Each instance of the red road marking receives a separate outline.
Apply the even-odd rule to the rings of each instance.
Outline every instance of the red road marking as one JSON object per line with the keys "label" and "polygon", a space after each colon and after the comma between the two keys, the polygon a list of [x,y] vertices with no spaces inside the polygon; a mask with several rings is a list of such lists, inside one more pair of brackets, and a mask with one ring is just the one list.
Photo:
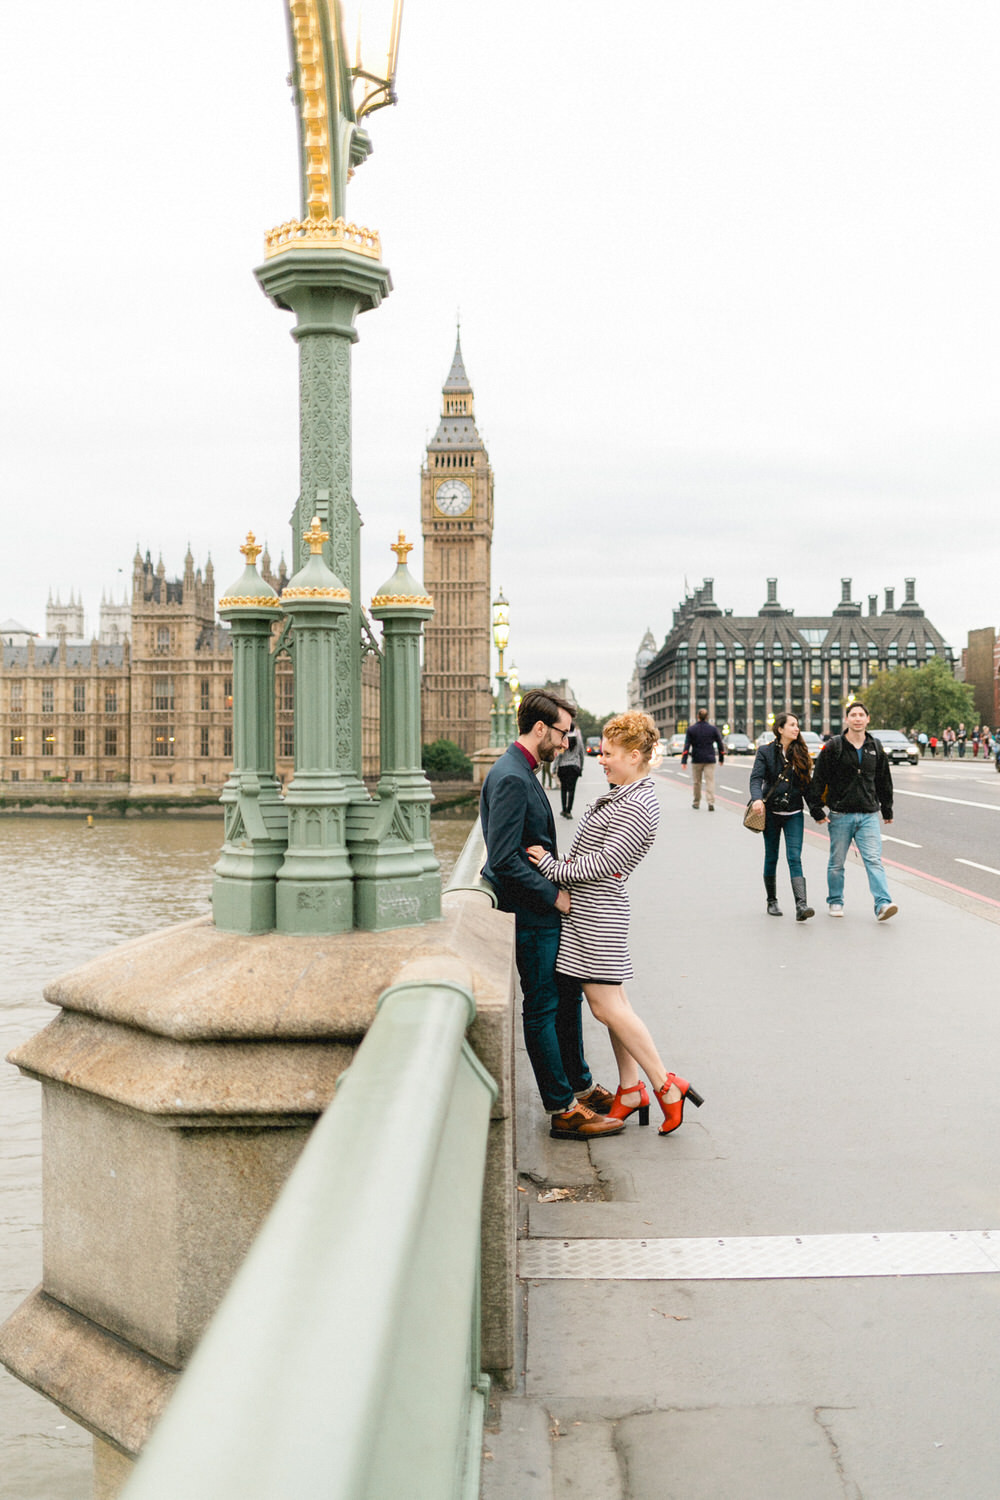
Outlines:
{"label": "red road marking", "polygon": [[[955,883],[886,857],[883,853],[883,864],[914,875],[921,879],[938,885],[964,895],[974,900],[1000,908],[1000,900],[986,896]],[[745,805],[724,797],[717,796],[715,800],[739,811],[743,810]],[[829,842],[828,835],[807,826],[804,832],[822,841]],[[675,779],[673,785],[680,785]]]}

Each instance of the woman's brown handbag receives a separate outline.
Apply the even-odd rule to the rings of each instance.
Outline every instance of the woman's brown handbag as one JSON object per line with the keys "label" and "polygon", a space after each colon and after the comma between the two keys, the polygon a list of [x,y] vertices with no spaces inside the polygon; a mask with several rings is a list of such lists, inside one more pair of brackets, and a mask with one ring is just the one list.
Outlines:
{"label": "woman's brown handbag", "polygon": [[754,833],[762,833],[764,829],[766,820],[766,813],[763,809],[759,812],[754,811],[752,801],[747,806],[743,820],[743,826]]}

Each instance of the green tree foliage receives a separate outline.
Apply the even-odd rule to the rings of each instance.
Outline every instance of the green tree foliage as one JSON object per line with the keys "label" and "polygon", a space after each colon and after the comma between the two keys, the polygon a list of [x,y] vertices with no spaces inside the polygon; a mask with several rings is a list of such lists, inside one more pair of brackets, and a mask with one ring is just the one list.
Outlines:
{"label": "green tree foliage", "polygon": [[615,712],[610,712],[603,715],[595,715],[579,707],[575,716],[580,732],[584,739],[600,735],[604,725],[611,718],[615,716]]}
{"label": "green tree foliage", "polygon": [[945,661],[934,657],[920,668],[900,667],[879,673],[865,691],[858,695],[870,710],[872,727],[898,729],[908,734],[923,732],[940,737],[942,730],[949,725],[956,728],[961,721],[970,727],[976,721],[973,686],[956,681]]}
{"label": "green tree foliage", "polygon": [[448,739],[440,739],[424,746],[422,752],[422,765],[430,781],[471,781],[473,773],[473,766],[471,761],[456,743]]}

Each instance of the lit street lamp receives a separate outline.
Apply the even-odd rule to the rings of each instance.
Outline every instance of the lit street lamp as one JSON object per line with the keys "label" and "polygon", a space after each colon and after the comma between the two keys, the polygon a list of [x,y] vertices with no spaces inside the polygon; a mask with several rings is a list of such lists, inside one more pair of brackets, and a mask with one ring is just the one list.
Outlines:
{"label": "lit street lamp", "polygon": [[510,708],[507,675],[504,670],[504,653],[509,641],[509,606],[501,587],[493,604],[493,641],[498,653],[499,665],[496,673],[498,688],[491,714],[491,748],[504,749],[513,737],[512,720],[513,716]]}

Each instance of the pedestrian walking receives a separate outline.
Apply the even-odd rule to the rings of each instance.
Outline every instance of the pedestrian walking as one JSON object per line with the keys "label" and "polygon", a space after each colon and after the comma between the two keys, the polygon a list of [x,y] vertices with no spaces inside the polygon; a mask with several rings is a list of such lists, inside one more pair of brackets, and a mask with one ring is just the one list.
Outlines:
{"label": "pedestrian walking", "polygon": [[921,758],[925,757],[928,744],[928,736],[926,732],[921,731],[917,737]]}
{"label": "pedestrian walking", "polygon": [[717,750],[719,765],[724,762],[724,745],[717,726],[708,722],[707,709],[698,709],[696,723],[687,729],[681,760],[682,767],[686,767],[689,753],[692,761],[693,807],[696,811],[700,805],[703,778],[709,811],[713,813],[715,805],[714,776]]}
{"label": "pedestrian walking", "polygon": [[619,1085],[608,1117],[622,1122],[638,1111],[640,1125],[649,1124],[649,1096],[638,1070],[645,1071],[664,1116],[659,1133],[667,1136],[681,1125],[686,1100],[700,1107],[703,1101],[688,1081],[667,1070],[647,1028],[631,1006],[624,985],[634,974],[627,943],[629,922],[628,877],[652,847],[659,822],[659,803],[649,770],[659,733],[651,717],[635,710],[612,718],[604,727],[600,758],[609,786],[584,813],[568,856],[561,861],[539,845],[529,847],[526,853],[542,874],[573,894],[570,910],[564,914],[556,970],[582,987],[595,1018],[607,1025],[619,1070]]}
{"label": "pedestrian walking", "polygon": [[936,753],[938,746],[938,740],[936,736],[931,735],[928,742],[932,758],[936,758]]}
{"label": "pedestrian walking", "polygon": [[851,843],[855,844],[864,863],[877,921],[889,920],[899,909],[891,900],[882,863],[879,809],[886,827],[892,824],[893,792],[890,764],[881,743],[867,731],[870,716],[865,706],[856,700],[847,710],[844,733],[831,739],[818,753],[807,798],[814,817],[824,823],[823,806],[829,808],[830,851],[828,865],[828,909],[830,917],[844,917],[844,867]]}
{"label": "pedestrian walking", "polygon": [[810,785],[812,766],[810,752],[801,737],[799,722],[794,714],[782,711],[774,721],[775,740],[758,748],[750,777],[750,794],[754,811],[765,815],[764,842],[764,881],[768,915],[782,916],[777,897],[777,873],[782,835],[785,841],[785,853],[791,881],[797,921],[807,920],[815,914],[808,902],[801,860],[804,831],[804,797]]}
{"label": "pedestrian walking", "polygon": [[551,1116],[550,1133],[554,1138],[580,1140],[622,1131],[623,1121],[606,1117],[615,1096],[594,1082],[583,1051],[581,984],[556,972],[561,916],[572,908],[570,893],[541,873],[525,852],[530,843],[556,856],[555,824],[550,803],[534,775],[540,763],[551,761],[566,742],[574,718],[571,705],[555,695],[534,689],[523,696],[517,714],[519,735],[489,771],[482,788],[480,816],[488,854],[482,873],[495,889],[499,908],[515,915],[515,958],[523,995],[522,1015],[525,1044],[544,1108]]}
{"label": "pedestrian walking", "polygon": [[956,735],[956,739],[959,757],[964,759],[968,734],[964,723],[960,722]]}
{"label": "pedestrian walking", "polygon": [[556,762],[556,772],[560,784],[561,798],[561,817],[571,819],[576,785],[583,771],[584,759],[584,750],[583,739],[578,726],[574,721],[566,745]]}

